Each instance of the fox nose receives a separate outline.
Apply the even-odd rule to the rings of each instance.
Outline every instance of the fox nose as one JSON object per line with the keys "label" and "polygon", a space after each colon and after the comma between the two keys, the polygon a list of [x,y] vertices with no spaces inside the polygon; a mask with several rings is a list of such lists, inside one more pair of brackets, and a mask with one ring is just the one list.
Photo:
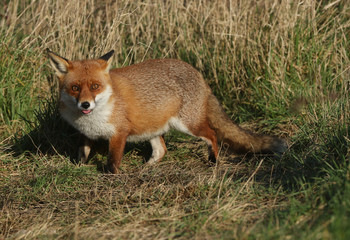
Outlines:
{"label": "fox nose", "polygon": [[90,107],[90,103],[88,102],[84,102],[80,105],[85,109],[88,109]]}

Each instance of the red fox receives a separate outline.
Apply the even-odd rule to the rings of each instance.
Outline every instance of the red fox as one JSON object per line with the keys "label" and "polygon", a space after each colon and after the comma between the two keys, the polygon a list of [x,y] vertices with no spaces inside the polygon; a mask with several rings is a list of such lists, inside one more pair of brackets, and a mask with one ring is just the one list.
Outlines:
{"label": "red fox", "polygon": [[238,153],[257,152],[270,152],[281,153],[285,151],[286,147],[285,141],[276,137],[254,134],[244,130],[230,120],[200,73],[190,65],[182,61],[173,59],[158,59],[146,61],[126,67],[115,69],[110,69],[113,50],[97,59],[76,61],[70,61],[54,53],[47,49],[50,63],[59,79],[59,111],[64,119],[86,137],[79,148],[78,155],[78,160],[86,162],[88,158],[92,144],[92,140],[103,139],[109,140],[109,150],[108,167],[110,172],[116,173],[121,163],[124,148],[127,141],[150,141],[152,148],[152,155],[147,163],[152,164],[160,161],[166,153],[166,147],[162,135],[172,128],[191,135],[199,137],[208,143],[210,161],[216,161],[219,152],[218,141],[222,141],[228,144],[231,150]]}

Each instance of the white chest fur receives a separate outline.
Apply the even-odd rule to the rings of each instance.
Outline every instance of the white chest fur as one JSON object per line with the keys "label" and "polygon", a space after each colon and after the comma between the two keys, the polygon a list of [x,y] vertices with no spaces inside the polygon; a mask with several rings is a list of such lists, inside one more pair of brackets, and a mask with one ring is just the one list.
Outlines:
{"label": "white chest fur", "polygon": [[[81,115],[81,113],[75,114],[68,114],[64,111],[60,111],[63,118],[79,131],[89,138],[93,140],[100,139],[98,138],[108,139],[115,134],[115,128],[112,124],[108,122],[110,114],[100,113],[102,112],[94,111],[88,115]],[[80,116],[76,115],[80,114]]]}

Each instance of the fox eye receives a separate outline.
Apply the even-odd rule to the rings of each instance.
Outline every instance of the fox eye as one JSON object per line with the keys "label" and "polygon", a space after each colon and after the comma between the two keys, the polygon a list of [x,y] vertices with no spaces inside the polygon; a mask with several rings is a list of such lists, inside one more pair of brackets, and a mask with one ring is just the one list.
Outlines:
{"label": "fox eye", "polygon": [[75,85],[73,85],[72,88],[73,91],[75,92],[79,91],[79,86]]}
{"label": "fox eye", "polygon": [[91,87],[92,90],[97,90],[99,88],[99,84],[93,84]]}

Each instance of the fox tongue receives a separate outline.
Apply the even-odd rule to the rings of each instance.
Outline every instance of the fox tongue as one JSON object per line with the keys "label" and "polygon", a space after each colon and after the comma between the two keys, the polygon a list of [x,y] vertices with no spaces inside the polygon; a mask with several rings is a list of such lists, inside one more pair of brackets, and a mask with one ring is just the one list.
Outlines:
{"label": "fox tongue", "polygon": [[84,114],[87,114],[91,112],[93,110],[82,110],[83,115]]}

